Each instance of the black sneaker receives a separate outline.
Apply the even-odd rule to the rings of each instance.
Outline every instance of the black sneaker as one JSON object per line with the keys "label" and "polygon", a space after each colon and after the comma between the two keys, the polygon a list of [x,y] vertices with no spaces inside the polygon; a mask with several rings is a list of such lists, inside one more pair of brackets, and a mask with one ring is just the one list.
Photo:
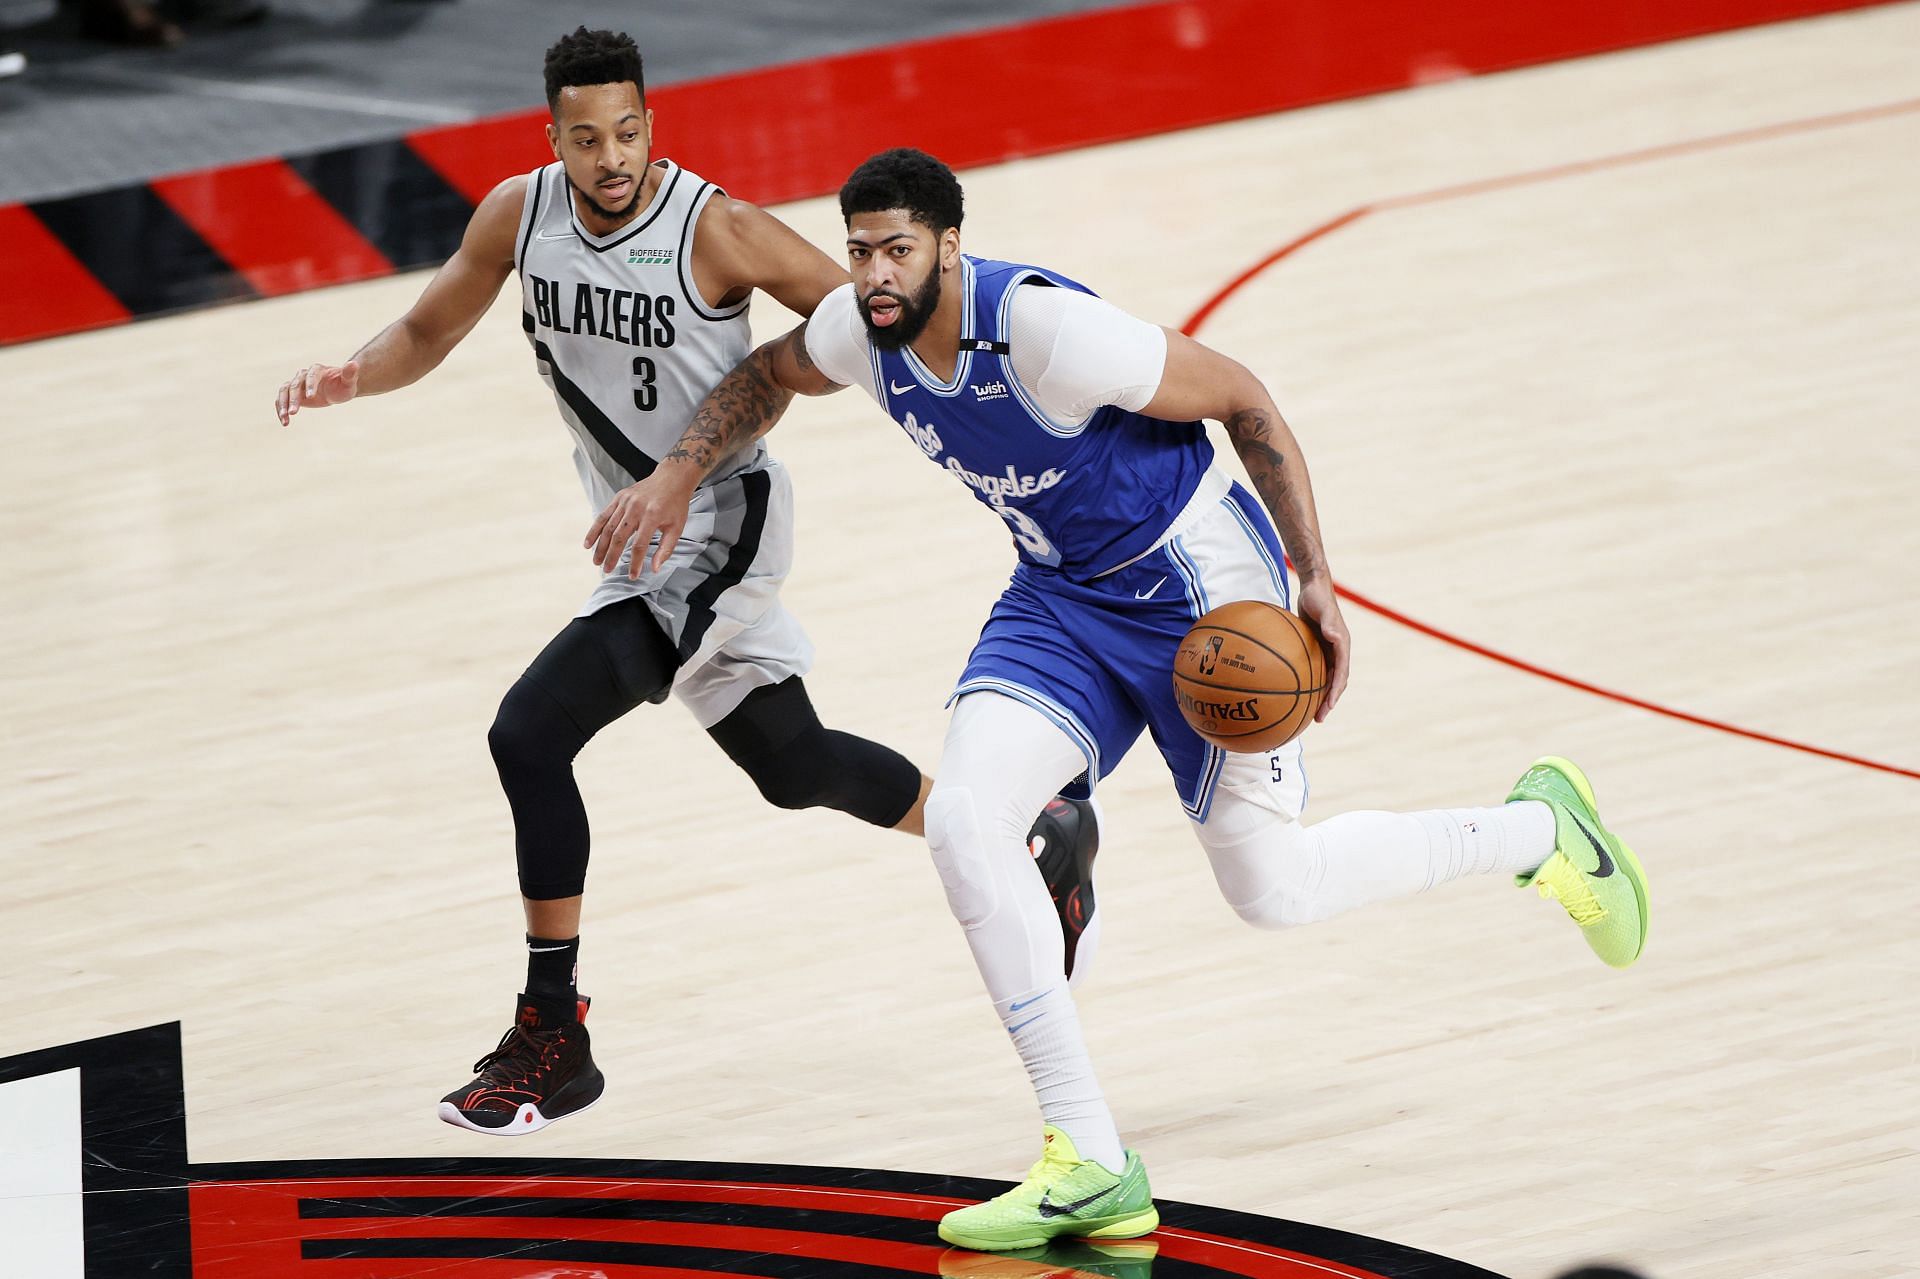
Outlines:
{"label": "black sneaker", "polygon": [[496,1048],[473,1065],[477,1077],[440,1100],[438,1114],[445,1123],[492,1135],[524,1135],[592,1105],[604,1092],[604,1077],[591,1060],[589,1036],[583,1024],[590,1001],[584,997],[573,1007],[521,994],[517,1019]]}
{"label": "black sneaker", "polygon": [[1099,820],[1093,803],[1057,797],[1049,801],[1029,834],[1029,848],[1043,876],[1061,921],[1065,946],[1065,974],[1072,985],[1089,969],[1098,938],[1098,921],[1091,869],[1099,848]]}

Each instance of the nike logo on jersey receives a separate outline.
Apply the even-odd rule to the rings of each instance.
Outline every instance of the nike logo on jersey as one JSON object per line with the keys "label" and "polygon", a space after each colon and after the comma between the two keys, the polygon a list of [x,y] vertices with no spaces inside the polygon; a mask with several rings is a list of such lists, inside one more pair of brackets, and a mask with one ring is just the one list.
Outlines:
{"label": "nike logo on jersey", "polygon": [[540,241],[553,241],[573,238],[573,234],[570,230],[559,234],[550,234],[543,232],[535,232],[534,239]]}
{"label": "nike logo on jersey", "polygon": [[1135,598],[1142,601],[1150,600],[1167,581],[1168,577],[1164,576],[1145,592],[1136,592]]}
{"label": "nike logo on jersey", "polygon": [[916,389],[916,385],[910,384],[906,386],[902,386],[894,384],[889,380],[888,386],[891,393],[895,395],[903,394]]}
{"label": "nike logo on jersey", "polygon": [[1106,1197],[1119,1187],[1119,1182],[1082,1199],[1066,1204],[1055,1204],[1050,1199],[1050,1191],[1044,1193],[1037,1207],[1041,1217],[1049,1218],[1073,1214],[1086,1208]]}

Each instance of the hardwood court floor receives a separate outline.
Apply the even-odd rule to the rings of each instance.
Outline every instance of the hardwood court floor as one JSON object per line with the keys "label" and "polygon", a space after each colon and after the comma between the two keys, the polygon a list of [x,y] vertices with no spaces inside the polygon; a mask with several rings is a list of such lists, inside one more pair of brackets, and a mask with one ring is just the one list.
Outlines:
{"label": "hardwood court floor", "polygon": [[[677,707],[649,710],[608,731],[580,763],[597,837],[583,964],[610,1093],[595,1112],[504,1152],[435,1121],[431,1104],[498,1034],[521,968],[507,817],[482,740],[498,695],[589,589],[582,503],[507,297],[440,372],[407,393],[273,424],[274,383],[304,361],[342,358],[417,294],[414,276],[0,352],[10,453],[1,474],[0,818],[10,870],[0,921],[13,953],[3,1043],[23,1049],[181,1018],[195,1160],[500,1153],[784,1161],[1015,1176],[1033,1154],[1035,1115],[920,845],[831,816],[769,811]],[[1579,758],[1654,879],[1654,936],[1637,970],[1602,969],[1555,910],[1496,882],[1467,883],[1278,937],[1243,929],[1217,896],[1154,758],[1142,751],[1106,785],[1105,944],[1081,1010],[1111,1103],[1163,1195],[1377,1234],[1525,1278],[1590,1255],[1637,1260],[1663,1279],[1908,1275],[1920,1220],[1913,780],[1720,734],[1540,681],[1350,608],[1359,666],[1343,710],[1309,738],[1313,810],[1493,802],[1536,753]],[[1378,213],[1315,242],[1237,293],[1202,332],[1269,380],[1308,450],[1336,571],[1349,586],[1470,639],[1659,703],[1914,769],[1915,661],[1920,310],[1920,114],[1908,112]],[[1417,91],[967,174],[971,251],[1046,262],[1169,324],[1273,248],[1361,204],[1459,183],[1920,97],[1920,6],[1904,5]],[[800,492],[800,554],[788,596],[821,650],[811,685],[826,717],[936,762],[945,692],[1010,562],[1002,530],[851,395],[801,405],[773,438]],[[782,211],[817,243],[837,243],[834,212],[821,200]]]}

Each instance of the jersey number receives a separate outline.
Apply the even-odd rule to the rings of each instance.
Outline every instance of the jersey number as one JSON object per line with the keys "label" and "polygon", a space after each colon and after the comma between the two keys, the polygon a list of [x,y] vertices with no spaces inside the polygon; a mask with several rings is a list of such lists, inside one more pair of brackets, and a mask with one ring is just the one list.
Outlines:
{"label": "jersey number", "polygon": [[1062,558],[1039,525],[1023,512],[1012,507],[995,505],[994,509],[1008,522],[1016,542],[1027,551],[1034,560],[1049,566],[1058,566]]}
{"label": "jersey number", "polygon": [[634,357],[632,369],[636,384],[633,396],[636,407],[642,411],[652,411],[657,403],[657,391],[655,385],[656,368],[653,359],[646,357]]}

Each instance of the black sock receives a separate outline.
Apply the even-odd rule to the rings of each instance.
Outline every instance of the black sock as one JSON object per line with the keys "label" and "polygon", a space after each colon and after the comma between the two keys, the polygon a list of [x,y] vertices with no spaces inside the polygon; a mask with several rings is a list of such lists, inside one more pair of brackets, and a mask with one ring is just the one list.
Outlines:
{"label": "black sock", "polygon": [[573,1002],[578,999],[577,982],[577,963],[580,940],[578,936],[566,940],[548,939],[527,935],[528,961],[527,994],[555,1001]]}

